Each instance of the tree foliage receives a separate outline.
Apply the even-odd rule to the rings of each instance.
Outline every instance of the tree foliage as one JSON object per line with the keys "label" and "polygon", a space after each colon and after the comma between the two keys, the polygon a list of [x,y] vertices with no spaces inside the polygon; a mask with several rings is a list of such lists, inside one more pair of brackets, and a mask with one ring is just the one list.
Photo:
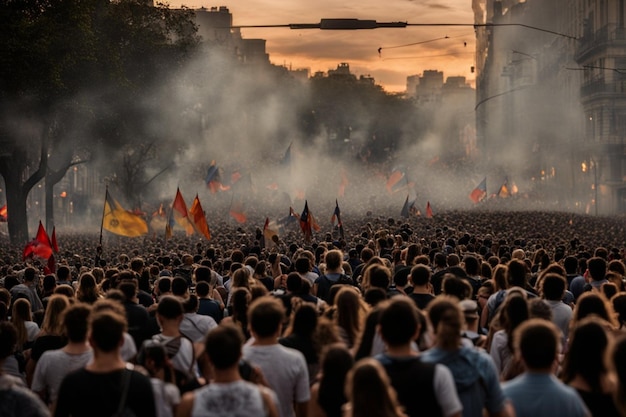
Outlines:
{"label": "tree foliage", "polygon": [[[153,7],[140,0],[6,0],[0,3],[0,84],[0,173],[5,181],[9,211],[9,232],[13,243],[26,241],[27,237],[26,199],[31,188],[47,175],[50,180],[61,178],[68,167],[77,162],[77,155],[92,154],[93,149],[118,148],[133,141],[154,142],[154,137],[144,138],[141,121],[145,114],[142,109],[145,93],[155,86],[165,74],[176,73],[197,44],[196,29],[188,10],[172,10],[162,5]],[[49,165],[53,159],[56,166]]]}

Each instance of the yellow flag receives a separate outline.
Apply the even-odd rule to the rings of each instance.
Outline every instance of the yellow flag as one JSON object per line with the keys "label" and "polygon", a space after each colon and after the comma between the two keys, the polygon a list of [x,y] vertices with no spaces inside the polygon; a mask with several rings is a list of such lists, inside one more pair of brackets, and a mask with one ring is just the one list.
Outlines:
{"label": "yellow flag", "polygon": [[148,226],[145,220],[139,216],[129,212],[123,209],[118,202],[111,197],[107,190],[105,201],[103,220],[102,226],[106,230],[117,235],[129,237],[136,237],[148,234]]}

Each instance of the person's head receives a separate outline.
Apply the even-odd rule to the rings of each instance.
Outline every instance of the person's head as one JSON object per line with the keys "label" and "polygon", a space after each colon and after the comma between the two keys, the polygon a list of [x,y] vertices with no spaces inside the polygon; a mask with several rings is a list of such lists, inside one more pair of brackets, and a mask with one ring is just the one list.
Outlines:
{"label": "person's head", "polygon": [[410,280],[414,286],[421,287],[426,286],[430,282],[431,276],[431,272],[430,268],[421,264],[414,266],[410,271]]}
{"label": "person's head", "polygon": [[463,319],[462,312],[455,298],[442,296],[434,300],[429,304],[428,313],[428,317],[435,333],[437,345],[446,350],[456,350],[459,346],[463,324]]}
{"label": "person's head", "polygon": [[337,250],[331,250],[326,253],[325,258],[326,267],[328,271],[339,271],[342,265],[343,259],[343,255],[341,251]]}
{"label": "person's head", "polygon": [[311,267],[311,263],[309,258],[304,256],[302,256],[295,260],[295,271],[301,274],[304,274],[310,271]]}
{"label": "person's head", "polygon": [[308,338],[312,337],[317,325],[318,319],[317,309],[314,304],[305,302],[300,305],[294,312],[291,327],[291,333]]}
{"label": "person's head", "polygon": [[58,281],[61,282],[66,282],[71,280],[70,277],[71,272],[68,266],[62,265],[63,266],[59,266],[56,273]]}
{"label": "person's head", "polygon": [[381,337],[386,344],[392,347],[396,347],[405,345],[416,339],[420,329],[419,313],[413,301],[405,297],[393,297],[383,309],[379,318],[379,329]]}
{"label": "person's head", "polygon": [[55,294],[50,297],[44,316],[41,328],[42,332],[46,334],[57,335],[61,335],[63,331],[62,313],[68,308],[70,304],[69,300],[66,296],[59,294]]}
{"label": "person's head", "polygon": [[609,344],[609,336],[606,329],[611,326],[604,321],[596,317],[589,317],[579,322],[570,334],[568,350],[565,354],[561,376],[564,382],[568,383],[578,376],[582,377],[593,392],[602,391],[602,385],[601,381],[603,376],[607,371],[604,360],[605,354]]}
{"label": "person's head", "polygon": [[351,286],[345,286],[337,292],[335,299],[336,315],[337,324],[347,333],[348,338],[351,343],[355,343],[358,336],[362,328],[362,323],[364,319],[365,311],[359,293]]}
{"label": "person's head", "polygon": [[198,297],[203,298],[209,296],[210,288],[209,284],[205,281],[201,281],[197,283],[195,290]]}
{"label": "person's head", "polygon": [[443,293],[449,296],[453,296],[461,300],[465,299],[472,298],[472,288],[470,284],[464,279],[458,277],[452,274],[446,273],[442,282],[442,293]]}
{"label": "person's head", "polygon": [[88,304],[82,303],[76,303],[66,309],[63,315],[63,323],[65,331],[65,334],[70,342],[77,343],[85,342],[87,339],[87,335],[90,315],[92,310]]}
{"label": "person's head", "polygon": [[182,320],[184,312],[182,301],[178,297],[172,296],[163,296],[159,301],[157,308],[157,317],[161,323],[165,321],[178,321]]}
{"label": "person's head", "polygon": [[302,287],[303,282],[303,278],[296,272],[292,272],[287,276],[286,285],[286,290],[292,293],[299,293]]}
{"label": "person's head", "polygon": [[592,315],[595,315],[608,322],[614,323],[613,313],[610,305],[604,297],[598,293],[592,292],[584,292],[578,299],[573,312],[572,323],[573,325],[583,319]]}
{"label": "person's head", "polygon": [[91,317],[89,328],[89,341],[94,350],[106,353],[111,353],[121,348],[124,338],[124,333],[127,329],[127,324],[126,317],[109,310],[95,312]]}
{"label": "person's head", "polygon": [[144,267],[144,261],[142,258],[136,257],[131,260],[130,266],[131,270],[137,273],[141,273]]}
{"label": "person's head", "polygon": [[526,289],[527,283],[527,265],[523,261],[519,260],[511,260],[507,265],[507,279],[509,286],[518,286]]}
{"label": "person's head", "polygon": [[124,280],[126,281],[122,281],[119,285],[118,288],[124,295],[126,301],[130,301],[134,300],[137,294],[137,285],[135,281],[133,280]]}
{"label": "person's head", "polygon": [[559,336],[558,328],[551,322],[540,319],[530,319],[519,326],[513,334],[515,351],[518,358],[522,359],[528,371],[550,372],[556,358],[560,349]]}
{"label": "person's head", "polygon": [[574,256],[568,256],[564,258],[563,263],[564,268],[566,272],[566,274],[571,275],[576,274],[578,270],[578,259]]}
{"label": "person's head", "polygon": [[183,306],[185,314],[186,313],[196,313],[199,305],[198,296],[194,294],[191,294],[187,299],[183,301]]}
{"label": "person's head", "polygon": [[280,300],[270,297],[261,297],[253,302],[250,306],[248,313],[248,321],[251,332],[257,339],[263,339],[278,336],[285,317],[285,308]]}
{"label": "person's head", "polygon": [[558,301],[562,299],[565,292],[567,288],[567,283],[566,279],[562,276],[558,274],[554,273],[547,273],[543,278],[541,282],[541,293],[546,300],[554,301]]}
{"label": "person's head", "polygon": [[207,335],[205,343],[205,351],[211,363],[216,370],[226,370],[237,366],[241,356],[241,350],[244,340],[243,333],[239,327],[232,325],[220,325],[214,329]]}
{"label": "person's head", "polygon": [[250,288],[250,282],[249,280],[250,276],[250,272],[248,268],[240,268],[233,272],[232,279],[232,288],[237,288],[241,287]]}
{"label": "person's head", "polygon": [[373,265],[365,271],[365,276],[364,280],[368,282],[370,287],[376,287],[381,288],[386,290],[389,286],[391,279],[391,274],[390,270],[386,267],[381,265]]}
{"label": "person's head", "polygon": [[346,391],[346,396],[350,403],[353,416],[394,417],[403,415],[398,404],[395,391],[392,387],[389,379],[385,371],[380,362],[372,358],[366,358],[357,362],[347,376]]}
{"label": "person's head", "polygon": [[587,266],[590,277],[595,281],[602,281],[605,277],[607,264],[605,259],[597,256],[592,258],[587,262]]}
{"label": "person's head", "polygon": [[463,261],[466,273],[470,276],[475,277],[473,276],[478,276],[480,271],[479,266],[480,268],[480,263],[476,257],[471,255],[468,255],[463,258]]}
{"label": "person's head", "polygon": [[188,284],[186,279],[182,277],[178,276],[173,278],[171,288],[173,295],[178,296],[176,297],[186,298],[188,294]]}
{"label": "person's head", "polygon": [[24,271],[24,282],[27,283],[33,282],[37,276],[37,271],[35,268],[31,267],[27,267]]}

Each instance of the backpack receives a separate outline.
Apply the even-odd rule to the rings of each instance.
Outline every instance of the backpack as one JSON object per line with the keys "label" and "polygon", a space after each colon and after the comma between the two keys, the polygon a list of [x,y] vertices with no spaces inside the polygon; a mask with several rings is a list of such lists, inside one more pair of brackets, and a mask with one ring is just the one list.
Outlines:
{"label": "backpack", "polygon": [[[195,358],[191,364],[188,370],[184,372],[178,369],[173,368],[174,374],[175,382],[181,393],[182,394],[191,391],[200,387],[201,385],[195,376],[194,370]],[[187,337],[182,334],[168,341],[163,340],[158,334],[154,339],[165,347],[169,359],[174,358],[181,348],[183,338],[189,340],[193,348],[193,342]]]}
{"label": "backpack", "polygon": [[348,276],[344,274],[341,274],[337,281],[333,282],[325,275],[320,276],[320,279],[318,283],[317,297],[322,299],[327,302],[331,301],[330,300],[330,290],[332,286],[339,285],[354,285],[354,281]]}

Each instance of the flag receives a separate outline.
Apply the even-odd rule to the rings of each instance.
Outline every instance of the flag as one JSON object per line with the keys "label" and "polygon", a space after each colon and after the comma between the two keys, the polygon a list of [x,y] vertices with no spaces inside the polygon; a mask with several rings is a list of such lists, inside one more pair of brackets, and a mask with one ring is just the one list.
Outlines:
{"label": "flag", "polygon": [[346,170],[342,168],[340,173],[341,179],[338,192],[338,197],[344,197],[346,188],[349,183],[346,172]]}
{"label": "flag", "polygon": [[403,206],[401,210],[401,217],[408,218],[409,216],[409,196],[407,195]]}
{"label": "flag", "polygon": [[508,188],[508,180],[505,180],[505,181],[500,188],[497,194],[498,197],[501,198],[508,198],[510,195]]}
{"label": "flag", "polygon": [[205,178],[205,182],[212,193],[216,193],[219,191],[226,191],[230,189],[230,186],[222,184],[220,168],[217,167],[215,160],[214,159],[209,167]]}
{"label": "flag", "polygon": [[396,187],[405,176],[404,172],[398,169],[395,169],[389,177],[386,184],[386,187],[389,194],[392,194],[397,191]]}
{"label": "flag", "polygon": [[279,237],[278,239],[277,224],[274,222],[270,222],[269,218],[266,218],[263,230],[264,242],[265,248],[269,248],[273,244],[278,246]]}
{"label": "flag", "polygon": [[136,237],[144,235],[148,233],[148,226],[146,222],[143,218],[128,211],[122,208],[120,204],[110,195],[107,188],[105,198],[104,213],[102,223],[103,229],[115,234],[128,237]]}
{"label": "flag", "polygon": [[154,234],[156,231],[166,229],[168,224],[167,216],[165,211],[163,207],[163,203],[161,203],[157,211],[153,212],[151,220],[149,225]]}
{"label": "flag", "polygon": [[417,208],[415,204],[416,201],[414,199],[409,205],[409,210],[408,208],[409,214],[416,216],[421,216],[421,214],[419,210]]}
{"label": "flag", "polygon": [[514,182],[513,181],[511,188],[511,193],[509,194],[513,195],[516,195],[518,192],[518,188]]}
{"label": "flag", "polygon": [[24,260],[30,257],[36,256],[37,257],[48,260],[52,255],[53,251],[51,243],[47,233],[43,225],[40,220],[37,235],[31,242],[27,243],[23,251],[23,258]]}
{"label": "flag", "polygon": [[54,226],[53,225],[53,229],[51,237],[51,246],[53,250],[54,253],[58,253],[59,251],[56,235],[56,230]]}
{"label": "flag", "polygon": [[0,207],[0,222],[7,222],[8,220],[8,214],[7,205],[5,204],[4,206]]}
{"label": "flag", "polygon": [[247,217],[242,200],[240,199],[232,202],[229,211],[230,216],[235,219],[238,223],[242,224],[247,222]]}
{"label": "flag", "polygon": [[210,241],[211,237],[207,221],[198,196],[197,194],[189,211],[190,220],[194,227],[197,232],[203,236]]}
{"label": "flag", "polygon": [[426,218],[432,218],[433,216],[433,212],[429,201],[427,202],[426,211]]}
{"label": "flag", "polygon": [[171,207],[170,214],[166,228],[166,237],[171,237],[173,228],[176,223],[185,229],[187,237],[194,233],[194,228],[189,218],[189,215],[185,201],[179,189],[177,189],[176,195]]}
{"label": "flag", "polygon": [[291,165],[291,149],[292,143],[290,143],[283,156],[283,157],[280,162],[280,165],[288,167]]}
{"label": "flag", "polygon": [[312,229],[311,218],[308,206],[308,201],[305,201],[305,206],[302,213],[300,217],[300,226],[303,233],[306,241],[310,241],[312,234]]}
{"label": "flag", "polygon": [[334,210],[333,214],[331,218],[331,222],[334,227],[335,223],[336,221],[338,226],[341,238],[344,238],[344,232],[342,223],[341,218],[341,214],[340,209],[338,205],[338,201],[336,199],[336,206]]}
{"label": "flag", "polygon": [[487,194],[486,180],[486,176],[470,194],[469,197],[474,203],[477,203],[484,199]]}

